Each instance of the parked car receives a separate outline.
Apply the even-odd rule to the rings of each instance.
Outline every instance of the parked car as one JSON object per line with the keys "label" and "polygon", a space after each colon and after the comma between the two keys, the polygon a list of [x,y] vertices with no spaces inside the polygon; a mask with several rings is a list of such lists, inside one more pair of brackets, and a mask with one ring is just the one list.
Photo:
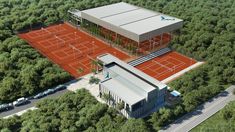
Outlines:
{"label": "parked car", "polygon": [[7,103],[9,104],[1,104],[0,107],[0,111],[4,111],[9,110],[14,108],[12,103]]}
{"label": "parked car", "polygon": [[13,102],[13,105],[16,106],[25,105],[23,104],[29,103],[29,100],[27,98],[21,97],[23,98],[20,98]]}
{"label": "parked car", "polygon": [[41,98],[45,96],[44,93],[39,93],[32,98],[37,99]]}
{"label": "parked car", "polygon": [[58,91],[68,88],[64,85],[59,85],[53,90]]}
{"label": "parked car", "polygon": [[47,95],[57,92],[53,89],[49,89],[44,92],[42,93],[45,95]]}
{"label": "parked car", "polygon": [[26,98],[29,100],[34,99],[34,96],[30,96]]}

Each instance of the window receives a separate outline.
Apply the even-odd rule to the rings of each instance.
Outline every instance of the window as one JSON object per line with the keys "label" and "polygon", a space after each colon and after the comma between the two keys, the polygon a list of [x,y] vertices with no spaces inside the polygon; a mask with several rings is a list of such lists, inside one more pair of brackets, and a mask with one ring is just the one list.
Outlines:
{"label": "window", "polygon": [[126,104],[126,111],[130,112],[128,111],[130,111],[129,104]]}
{"label": "window", "polygon": [[143,105],[143,101],[141,101],[137,103],[132,106],[132,111],[134,111],[142,107]]}

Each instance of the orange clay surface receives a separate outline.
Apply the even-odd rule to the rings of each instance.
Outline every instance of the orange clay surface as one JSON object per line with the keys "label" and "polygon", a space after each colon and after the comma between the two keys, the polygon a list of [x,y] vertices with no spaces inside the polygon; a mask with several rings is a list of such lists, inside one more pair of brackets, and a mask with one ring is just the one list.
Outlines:
{"label": "orange clay surface", "polygon": [[[31,46],[35,48],[41,53],[60,66],[74,77],[79,77],[91,73],[91,70],[95,68],[92,64],[92,60],[96,59],[96,57],[100,55],[105,53],[109,53],[115,56],[124,61],[130,59],[130,56],[123,52],[119,50],[109,46],[110,45],[93,37],[67,24],[60,24],[58,25],[50,26],[46,28],[42,28],[38,30],[31,31],[27,33],[19,34],[19,38],[20,37],[28,42]],[[147,74],[161,81],[182,70],[196,63],[196,61],[192,59],[182,55],[176,52],[171,52],[155,58],[149,61],[143,63],[135,67]],[[79,74],[78,69],[82,68],[83,72]]]}
{"label": "orange clay surface", "polygon": [[[37,30],[31,31],[27,33],[20,34],[18,36],[27,41],[30,45],[38,50],[38,51],[68,72],[74,77],[79,77],[86,74],[90,73],[93,68],[94,70],[94,66],[91,61],[97,58],[96,57],[100,55],[105,53],[109,53],[117,57],[122,60],[126,60],[131,57],[125,53],[110,46],[104,42],[99,40],[94,37],[87,34],[67,24],[60,24],[58,25],[51,26]],[[84,69],[82,73],[77,72],[80,68]]]}
{"label": "orange clay surface", "polygon": [[155,58],[149,61],[143,63],[135,67],[138,69],[155,78],[161,81],[182,70],[196,63],[196,61],[183,55],[173,51],[160,56]]}

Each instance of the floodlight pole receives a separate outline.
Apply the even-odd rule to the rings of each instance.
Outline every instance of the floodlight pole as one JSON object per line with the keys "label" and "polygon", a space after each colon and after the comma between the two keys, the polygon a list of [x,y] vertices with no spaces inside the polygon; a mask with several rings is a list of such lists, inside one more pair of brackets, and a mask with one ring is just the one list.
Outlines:
{"label": "floodlight pole", "polygon": [[160,45],[162,45],[162,42],[163,34],[161,34]]}
{"label": "floodlight pole", "polygon": [[69,48],[70,46],[73,50],[74,54],[74,59],[76,59],[75,50],[81,53],[81,51],[74,46],[70,44],[69,43]]}
{"label": "floodlight pole", "polygon": [[86,56],[93,61],[97,61],[89,55]]}
{"label": "floodlight pole", "polygon": [[95,41],[92,41],[92,53],[94,53],[94,45]]}
{"label": "floodlight pole", "polygon": [[[86,56],[90,59],[91,59],[91,61],[97,61],[88,55]],[[92,68],[92,62],[91,63],[91,70]]]}
{"label": "floodlight pole", "polygon": [[175,68],[176,70],[176,65],[174,65],[174,67],[173,71],[174,69],[173,73],[176,73]]}
{"label": "floodlight pole", "polygon": [[59,49],[59,41],[56,35],[55,34],[55,38],[56,38],[58,42],[57,41],[57,46]]}
{"label": "floodlight pole", "polygon": [[[63,42],[65,46],[65,41],[56,35],[55,34],[55,38],[60,40],[61,42],[62,40],[62,44]],[[59,46],[59,43],[58,44]]]}
{"label": "floodlight pole", "polygon": [[59,31],[57,32],[59,32],[62,26],[62,24],[59,24]]}
{"label": "floodlight pole", "polygon": [[172,35],[173,37],[172,31],[170,31],[170,42],[172,39]]}
{"label": "floodlight pole", "polygon": [[71,47],[73,51],[74,56],[74,60],[76,58],[74,49],[72,45],[70,44],[69,43],[69,47]]}
{"label": "floodlight pole", "polygon": [[42,30],[45,31],[50,35],[54,34],[52,33],[46,29],[45,30],[42,26]]}

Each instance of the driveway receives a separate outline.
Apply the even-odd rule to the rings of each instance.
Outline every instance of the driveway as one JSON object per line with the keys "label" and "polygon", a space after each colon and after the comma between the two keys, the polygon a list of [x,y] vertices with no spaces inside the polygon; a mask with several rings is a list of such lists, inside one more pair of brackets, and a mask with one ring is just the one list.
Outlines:
{"label": "driveway", "polygon": [[161,129],[160,132],[185,132],[189,131],[207,119],[223,108],[231,101],[235,100],[235,95],[233,95],[233,89],[235,89],[235,85],[231,86],[224,91],[219,94],[205,103],[201,105],[195,110],[185,115],[171,124]]}
{"label": "driveway", "polygon": [[[89,84],[89,80],[92,75],[93,77],[93,74],[87,74],[79,79],[75,79],[64,84],[65,85],[67,86],[67,89],[59,91],[53,94],[47,96],[40,99],[31,99],[29,104],[28,102],[28,104],[17,107],[14,107],[14,109],[8,111],[2,112],[0,114],[0,118],[7,118],[16,114],[16,115],[20,115],[27,111],[28,110],[33,110],[37,108],[35,107],[37,103],[38,102],[46,98],[55,98],[60,96],[69,91],[71,91],[75,92],[80,89],[83,88],[87,89],[97,100],[103,103],[105,103],[98,97],[99,91],[99,85],[97,84]],[[101,73],[94,75],[97,77],[101,80],[103,79],[103,77],[102,73]]]}
{"label": "driveway", "polygon": [[37,102],[41,101],[43,99],[48,98],[52,98],[59,97],[59,96],[64,94],[64,93],[68,91],[67,89],[63,90],[62,90],[55,93],[47,96],[43,98],[39,99],[32,99],[29,101],[31,102],[25,105],[23,105],[16,107],[14,107],[14,109],[7,111],[1,112],[0,114],[0,118],[2,118],[6,117],[10,115],[12,115],[19,112],[23,111],[27,109],[29,109],[35,106]]}
{"label": "driveway", "polygon": [[[22,111],[26,112],[25,110],[31,109],[35,107],[37,102],[38,102],[44,99],[49,98],[53,98],[58,97],[69,91],[68,89],[63,89],[65,90],[57,91],[57,92],[44,97],[39,99],[30,99],[30,103],[16,107],[14,107],[14,109],[8,111],[0,112],[0,118],[9,117],[11,115],[15,115],[13,114],[20,113]],[[68,87],[71,87],[69,86],[78,82],[79,81],[75,79],[73,80],[72,80],[64,84],[65,85]]]}

